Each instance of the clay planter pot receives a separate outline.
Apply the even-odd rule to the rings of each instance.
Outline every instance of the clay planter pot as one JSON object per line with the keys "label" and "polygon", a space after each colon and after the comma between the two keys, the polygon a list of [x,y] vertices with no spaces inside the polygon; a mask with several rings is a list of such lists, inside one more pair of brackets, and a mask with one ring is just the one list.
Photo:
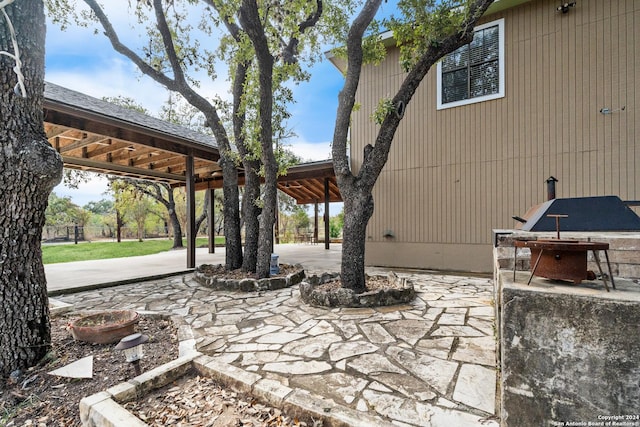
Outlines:
{"label": "clay planter pot", "polygon": [[122,338],[134,333],[134,326],[139,320],[139,316],[137,312],[130,310],[117,310],[97,313],[83,317],[74,321],[69,324],[69,329],[74,339],[77,340],[101,344],[116,343]]}

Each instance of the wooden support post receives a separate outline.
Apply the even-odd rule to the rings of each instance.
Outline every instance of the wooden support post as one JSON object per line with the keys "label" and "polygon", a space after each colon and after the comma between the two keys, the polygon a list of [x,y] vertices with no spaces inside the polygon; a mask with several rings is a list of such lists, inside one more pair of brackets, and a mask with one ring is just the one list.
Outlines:
{"label": "wooden support post", "polygon": [[276,204],[275,215],[274,228],[275,244],[280,244],[280,238],[279,217],[279,201],[278,190],[276,190]]}
{"label": "wooden support post", "polygon": [[211,189],[206,190],[209,192],[209,202],[210,200],[209,207],[208,217],[209,243],[209,253],[215,253],[215,189]]}
{"label": "wooden support post", "polygon": [[314,228],[313,243],[316,244],[318,243],[319,229],[319,202],[316,198],[314,206]]}
{"label": "wooden support post", "polygon": [[186,158],[186,193],[187,215],[187,228],[186,232],[187,236],[187,268],[195,268],[196,231],[195,228],[195,196],[194,173],[194,160],[192,155],[188,155]]}
{"label": "wooden support post", "polygon": [[324,217],[325,225],[324,223],[325,235],[325,248],[327,251],[330,247],[330,239],[329,216],[329,205],[330,201],[329,188],[329,178],[324,178],[324,188],[325,202]]}

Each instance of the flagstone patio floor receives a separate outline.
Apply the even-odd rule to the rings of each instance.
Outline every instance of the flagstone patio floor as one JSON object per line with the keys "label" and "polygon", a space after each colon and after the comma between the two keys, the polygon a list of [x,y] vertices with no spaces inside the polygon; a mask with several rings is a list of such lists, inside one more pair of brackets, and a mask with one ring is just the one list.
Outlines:
{"label": "flagstone patio floor", "polygon": [[332,400],[338,404],[379,417],[381,424],[390,422],[400,426],[498,426],[496,414],[496,369],[493,288],[491,279],[411,272],[398,274],[413,281],[418,296],[411,304],[373,309],[334,309],[310,307],[301,301],[298,286],[274,291],[247,293],[215,291],[201,286],[193,280],[192,274],[59,296],[55,299],[74,305],[76,310],[119,309],[160,312],[181,316],[190,327],[198,350],[222,362],[279,382],[288,388],[305,390]]}

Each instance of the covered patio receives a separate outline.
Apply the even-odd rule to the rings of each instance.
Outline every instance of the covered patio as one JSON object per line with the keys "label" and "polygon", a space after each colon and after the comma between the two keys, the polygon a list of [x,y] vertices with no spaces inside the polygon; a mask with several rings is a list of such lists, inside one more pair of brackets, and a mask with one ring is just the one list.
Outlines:
{"label": "covered patio", "polygon": [[[52,146],[62,155],[65,167],[75,169],[119,176],[163,182],[175,187],[186,187],[187,199],[187,268],[194,268],[196,263],[195,196],[195,191],[206,190],[212,192],[222,187],[222,174],[217,162],[220,156],[214,137],[202,134],[187,128],[157,119],[134,110],[123,107],[47,82],[45,86],[44,115],[44,126],[47,137]],[[314,238],[318,241],[318,205],[324,201],[325,228],[324,233],[325,248],[329,250],[329,203],[342,201],[333,169],[332,160],[292,166],[287,174],[278,178],[278,189],[294,198],[298,204],[315,204],[315,219]],[[213,236],[209,235],[209,252],[215,252]],[[211,225],[214,218],[213,203],[208,214]],[[243,170],[239,169],[240,186],[244,182]]]}

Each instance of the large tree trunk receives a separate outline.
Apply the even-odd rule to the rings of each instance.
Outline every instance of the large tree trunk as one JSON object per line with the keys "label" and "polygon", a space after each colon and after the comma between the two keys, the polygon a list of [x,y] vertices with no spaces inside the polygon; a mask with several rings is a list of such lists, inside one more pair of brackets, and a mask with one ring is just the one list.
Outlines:
{"label": "large tree trunk", "polygon": [[370,191],[356,191],[344,198],[344,214],[343,237],[341,272],[341,280],[344,287],[347,283],[350,289],[357,293],[361,293],[366,290],[364,261],[365,261],[366,228],[369,220],[374,212],[374,205],[373,198]]}
{"label": "large tree trunk", "polygon": [[242,201],[245,232],[245,239],[243,263],[242,270],[246,272],[256,272],[258,253],[259,232],[260,228],[259,221],[259,216],[261,212],[261,208],[256,203],[260,197],[260,179],[257,171],[259,167],[259,161],[244,161],[245,173],[245,184],[243,197]]}
{"label": "large tree trunk", "polygon": [[[382,0],[367,0],[351,25],[348,35],[347,45],[348,67],[343,88],[340,92],[332,148],[332,155],[337,182],[344,201],[344,215],[341,277],[342,287],[361,293],[366,287],[364,269],[366,235],[366,226],[373,212],[373,199],[371,194],[372,184],[368,185],[362,182],[363,167],[357,177],[351,173],[350,160],[347,154],[347,145],[351,116],[355,103],[355,96],[359,83],[360,74],[363,63],[363,52],[362,45],[363,35],[381,4]],[[371,149],[367,147],[364,158],[366,163]]]}
{"label": "large tree trunk", "polygon": [[233,161],[222,153],[219,163],[223,172],[223,191],[224,201],[223,208],[225,244],[226,248],[225,257],[225,268],[228,270],[234,270],[242,267],[242,258],[243,260],[240,224],[238,177],[237,169]]}
{"label": "large tree trunk", "polygon": [[261,158],[264,169],[265,182],[264,186],[262,211],[259,217],[259,232],[256,274],[258,278],[270,277],[270,257],[273,246],[273,227],[275,220],[275,216],[277,188],[277,172],[278,168],[273,149],[272,119],[273,103],[273,76],[274,58],[270,52],[264,29],[261,22],[257,4],[255,0],[243,0],[240,10],[239,19],[243,28],[249,37],[254,47],[258,64],[259,74],[259,88],[260,100],[259,107]]}
{"label": "large tree trunk", "polygon": [[271,149],[271,156],[274,159],[269,163],[265,163],[265,181],[263,199],[264,205],[259,218],[260,225],[260,229],[258,247],[258,257],[256,269],[256,275],[260,278],[270,277],[270,258],[273,246],[273,228],[275,220],[276,195],[277,189],[276,185],[277,173],[277,165]]}
{"label": "large tree trunk", "polygon": [[179,219],[176,210],[174,193],[174,189],[168,185],[166,187],[168,198],[166,206],[169,216],[171,224],[173,231],[173,244],[172,249],[183,248],[183,236],[181,227]]}
{"label": "large tree trunk", "polygon": [[[42,261],[40,243],[49,193],[62,178],[62,159],[48,143],[44,134],[42,113],[44,66],[45,20],[42,0],[21,0],[4,8],[14,26],[19,49],[27,97],[23,98],[13,91],[18,80],[13,70],[16,62],[5,55],[0,56],[0,194],[0,302],[0,376],[5,376],[13,371],[35,365],[50,349],[50,327],[46,281]],[[5,17],[0,14],[0,50],[15,54]]]}
{"label": "large tree trunk", "polygon": [[[233,129],[236,146],[241,157],[245,173],[245,183],[242,204],[242,214],[245,230],[245,240],[242,271],[256,273],[259,231],[259,215],[261,210],[257,203],[260,196],[260,179],[259,175],[260,161],[253,158],[253,154],[246,145],[245,131],[246,115],[244,104],[245,88],[247,81],[247,73],[252,61],[239,61],[235,70],[232,89],[233,93]],[[228,27],[239,43],[241,42],[240,30],[235,24],[227,23]]]}

